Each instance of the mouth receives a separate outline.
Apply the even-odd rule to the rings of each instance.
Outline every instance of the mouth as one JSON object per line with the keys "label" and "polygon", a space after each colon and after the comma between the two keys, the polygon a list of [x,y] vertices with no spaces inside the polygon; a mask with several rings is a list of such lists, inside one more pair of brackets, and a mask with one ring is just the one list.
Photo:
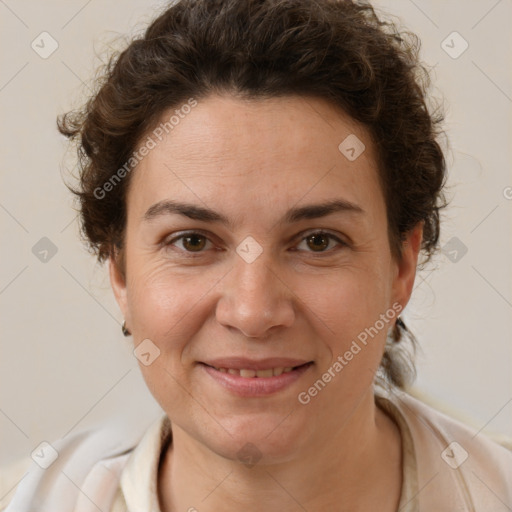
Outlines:
{"label": "mouth", "polygon": [[235,395],[243,397],[260,397],[275,394],[288,388],[303,377],[314,364],[313,360],[294,365],[284,366],[270,366],[266,367],[261,363],[252,366],[260,366],[260,368],[247,368],[248,364],[237,365],[233,364],[229,365],[216,365],[204,363],[199,363],[199,365],[210,379],[211,378],[224,389]]}
{"label": "mouth", "polygon": [[256,370],[248,368],[235,368],[217,367],[204,364],[220,372],[238,376],[244,378],[267,378],[280,376],[284,373],[289,373],[305,366],[313,364],[311,361],[300,365],[283,367],[283,366],[271,368]]}

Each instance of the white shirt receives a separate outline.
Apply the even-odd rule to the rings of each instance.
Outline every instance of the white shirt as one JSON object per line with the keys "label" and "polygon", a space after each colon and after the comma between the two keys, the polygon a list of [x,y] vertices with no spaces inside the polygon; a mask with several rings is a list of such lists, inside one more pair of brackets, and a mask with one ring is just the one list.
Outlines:
{"label": "white shirt", "polygon": [[[512,508],[512,452],[454,420],[401,391],[386,392],[379,390],[376,394],[376,403],[393,418],[399,427],[402,439],[403,467],[403,478],[399,512],[510,512]],[[162,415],[137,441],[129,431],[101,429],[78,434],[64,443],[55,443],[60,456],[46,471],[36,466],[20,484],[6,512],[128,512],[160,512],[157,493],[158,471],[161,455],[172,438],[171,423],[166,415]]]}

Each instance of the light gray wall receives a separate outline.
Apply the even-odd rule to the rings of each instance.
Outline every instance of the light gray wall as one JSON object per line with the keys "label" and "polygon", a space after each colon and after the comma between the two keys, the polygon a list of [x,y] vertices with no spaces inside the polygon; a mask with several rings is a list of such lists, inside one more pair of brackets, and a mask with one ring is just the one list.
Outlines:
{"label": "light gray wall", "polygon": [[[72,162],[72,154],[65,155],[65,140],[55,131],[55,115],[79,104],[88,88],[87,84],[111,38],[145,25],[162,3],[139,0],[110,1],[62,0],[7,0],[0,2],[0,104],[1,114],[0,221],[1,231],[0,300],[1,329],[0,390],[0,462],[4,464],[30,453],[39,443],[118,417],[147,427],[161,410],[144,386],[129,342],[120,335],[121,316],[110,291],[106,270],[97,266],[80,242],[71,197],[63,183],[66,163]],[[512,37],[509,28],[512,12],[511,0],[378,0],[375,4],[396,15],[423,40],[423,57],[434,69],[435,95],[444,98],[448,111],[446,127],[451,146],[448,156],[451,205],[445,218],[442,242],[448,248],[435,261],[436,270],[419,273],[413,301],[404,315],[420,340],[422,350],[418,358],[418,388],[472,419],[479,428],[512,435],[512,284],[511,65]],[[446,42],[451,56],[440,45],[454,30],[470,45],[457,59],[452,56],[462,48],[463,40],[451,35]],[[44,60],[31,46],[32,40],[40,53],[48,52],[53,44],[43,30],[59,43],[55,52]],[[46,236],[56,248],[55,256],[41,239]]]}

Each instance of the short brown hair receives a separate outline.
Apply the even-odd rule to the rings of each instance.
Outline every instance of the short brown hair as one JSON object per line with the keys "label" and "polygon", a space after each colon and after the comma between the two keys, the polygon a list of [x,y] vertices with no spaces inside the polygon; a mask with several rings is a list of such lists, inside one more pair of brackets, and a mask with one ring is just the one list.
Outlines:
{"label": "short brown hair", "polygon": [[[185,103],[192,97],[199,101],[214,93],[226,93],[247,99],[261,99],[289,95],[298,95],[322,98],[339,107],[368,130],[376,146],[381,184],[386,203],[390,246],[395,258],[400,259],[402,238],[418,223],[423,222],[422,250],[427,262],[439,244],[439,211],[444,206],[445,158],[437,141],[443,116],[439,108],[431,113],[427,105],[428,72],[418,59],[420,44],[415,34],[399,31],[394,23],[380,20],[371,4],[361,1],[339,0],[179,0],[153,21],[142,36],[133,40],[125,50],[112,56],[98,83],[98,91],[81,110],[62,115],[58,121],[59,132],[78,142],[80,168],[79,187],[72,190],[79,197],[82,231],[101,262],[122,248],[126,219],[126,194],[130,180],[130,172],[99,199],[98,192],[128,161],[141,140],[159,121],[163,112]],[[393,342],[386,350],[381,366],[392,383],[402,387],[406,382],[406,364],[400,363]],[[399,322],[391,334],[395,342],[409,331]]]}

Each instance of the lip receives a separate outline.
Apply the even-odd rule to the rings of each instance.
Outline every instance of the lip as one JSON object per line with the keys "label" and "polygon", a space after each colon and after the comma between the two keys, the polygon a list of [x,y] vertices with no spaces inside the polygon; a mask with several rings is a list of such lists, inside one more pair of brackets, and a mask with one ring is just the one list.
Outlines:
{"label": "lip", "polygon": [[[315,364],[311,361],[298,364],[300,365],[289,364],[289,366],[299,366],[287,373],[283,373],[279,376],[265,377],[258,377],[248,378],[237,375],[221,372],[212,366],[204,363],[199,363],[199,366],[205,373],[230,392],[241,397],[259,397],[268,396],[284,390],[288,388],[305,374]],[[288,364],[297,360],[283,359],[274,359],[253,363],[252,367],[242,366],[237,369],[269,369],[268,361],[272,361],[272,365],[278,362],[280,366],[284,362]],[[223,368],[227,367],[222,365],[216,367]],[[226,366],[232,368],[236,367],[228,365]],[[224,365],[228,360],[223,360]],[[258,363],[260,366],[255,368]],[[261,366],[264,364],[268,366]]]}
{"label": "lip", "polygon": [[258,371],[272,368],[285,367],[294,367],[303,365],[312,361],[303,359],[281,358],[269,358],[257,360],[240,357],[231,357],[227,358],[219,358],[211,360],[201,361],[204,364],[217,368],[248,369]]}

